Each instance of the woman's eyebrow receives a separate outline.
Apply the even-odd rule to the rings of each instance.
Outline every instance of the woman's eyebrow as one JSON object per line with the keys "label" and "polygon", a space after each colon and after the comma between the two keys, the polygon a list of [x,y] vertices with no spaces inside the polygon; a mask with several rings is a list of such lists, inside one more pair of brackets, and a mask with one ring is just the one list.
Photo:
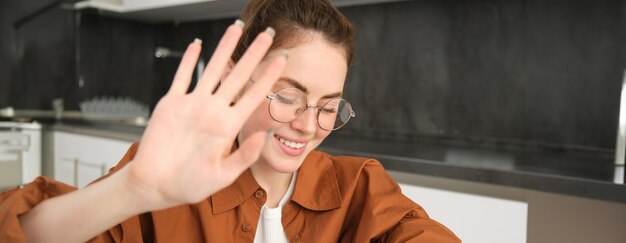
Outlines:
{"label": "woman's eyebrow", "polygon": [[288,77],[282,77],[278,80],[281,81],[283,81],[288,83],[295,87],[296,88],[308,94],[308,89],[305,87],[300,83],[296,80]]}
{"label": "woman's eyebrow", "polygon": [[[281,81],[283,81],[288,83],[294,87],[301,90],[302,91],[307,94],[308,94],[308,90],[306,87],[296,80],[288,77],[282,77],[278,80]],[[322,98],[322,99],[333,98],[341,97],[342,96],[342,92],[336,92],[331,94],[325,95]]]}
{"label": "woman's eyebrow", "polygon": [[320,98],[322,99],[337,98],[342,96],[342,92],[338,92],[334,93],[331,94],[327,95],[326,95]]}

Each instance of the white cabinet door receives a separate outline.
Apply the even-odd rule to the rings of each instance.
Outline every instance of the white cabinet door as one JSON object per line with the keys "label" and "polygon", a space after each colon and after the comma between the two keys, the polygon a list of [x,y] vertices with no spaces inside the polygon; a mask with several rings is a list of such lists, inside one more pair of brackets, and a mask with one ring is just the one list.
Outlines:
{"label": "white cabinet door", "polygon": [[112,167],[116,165],[123,156],[132,143],[127,141],[118,140],[77,134],[64,132],[54,132],[54,179],[81,188],[103,175]]}
{"label": "white cabinet door", "polygon": [[465,243],[522,243],[526,242],[527,232],[527,226],[528,204],[524,202],[503,199],[463,193],[404,184],[400,184],[402,190],[405,195],[423,207],[432,218],[445,225],[455,233]]}
{"label": "white cabinet door", "polygon": [[74,173],[76,185],[77,187],[82,188],[107,173],[108,169],[106,169],[107,165],[105,164],[98,165],[93,163],[90,163],[79,160],[78,159],[75,168],[76,172]]}

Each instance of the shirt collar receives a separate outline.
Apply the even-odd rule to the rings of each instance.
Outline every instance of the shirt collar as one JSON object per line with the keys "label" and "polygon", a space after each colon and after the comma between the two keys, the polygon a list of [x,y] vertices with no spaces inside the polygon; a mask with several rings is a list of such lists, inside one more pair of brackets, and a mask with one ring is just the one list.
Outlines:
{"label": "shirt collar", "polygon": [[[303,162],[297,173],[295,188],[291,200],[305,208],[316,211],[325,211],[334,209],[340,207],[342,201],[338,183],[331,158],[326,154],[315,150],[310,152]],[[260,188],[249,169],[241,174],[234,183],[211,196],[211,201],[213,209],[213,213],[220,213],[234,208],[241,204],[255,193]]]}
{"label": "shirt collar", "polygon": [[306,208],[315,211],[325,211],[334,209],[340,207],[342,200],[337,178],[331,158],[326,154],[314,149],[306,158],[298,171],[298,176],[296,182],[295,190],[291,200]]}
{"label": "shirt collar", "polygon": [[255,193],[260,187],[254,178],[252,174],[248,168],[238,177],[234,183],[212,195],[211,200],[213,211],[213,213],[220,213],[231,209],[243,203],[247,199]]}

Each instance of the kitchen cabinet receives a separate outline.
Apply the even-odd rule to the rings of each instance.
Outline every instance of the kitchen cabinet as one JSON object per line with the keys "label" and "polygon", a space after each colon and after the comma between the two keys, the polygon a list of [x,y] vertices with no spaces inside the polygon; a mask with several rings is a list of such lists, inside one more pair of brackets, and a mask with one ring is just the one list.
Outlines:
{"label": "kitchen cabinet", "polygon": [[[238,16],[249,0],[147,0],[85,0],[74,3],[74,9],[96,9],[102,14],[115,17],[130,19],[146,22],[164,22],[171,21],[182,22],[224,18],[233,18]],[[407,0],[331,0],[337,7],[359,5],[377,3],[403,1]]]}
{"label": "kitchen cabinet", "polygon": [[527,227],[528,204],[524,202],[485,196],[438,189],[407,184],[400,183],[400,187],[405,195],[423,207],[432,218],[445,225],[454,232],[465,242],[491,242],[526,243]]}
{"label": "kitchen cabinet", "polygon": [[94,180],[107,173],[109,169],[116,165],[123,156],[132,143],[127,141],[77,134],[66,132],[52,131],[53,151],[53,171],[53,176],[55,180],[81,188],[87,185]]}

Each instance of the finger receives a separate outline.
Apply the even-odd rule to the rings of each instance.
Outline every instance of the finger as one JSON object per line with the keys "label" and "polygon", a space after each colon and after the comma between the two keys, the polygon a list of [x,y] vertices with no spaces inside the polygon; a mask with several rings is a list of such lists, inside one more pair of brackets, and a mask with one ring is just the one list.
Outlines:
{"label": "finger", "polygon": [[255,162],[257,161],[265,144],[266,144],[268,140],[274,136],[274,132],[270,128],[270,131],[257,132],[253,134],[244,141],[239,148],[226,159],[224,163],[225,168],[227,172],[233,175],[238,175],[251,166]]}
{"label": "finger", "polygon": [[209,94],[213,92],[219,81],[219,79],[222,73],[231,59],[232,54],[237,46],[239,40],[243,32],[242,29],[244,24],[239,19],[235,23],[228,27],[224,35],[221,39],[217,47],[205,69],[201,78],[198,82],[197,87],[194,92],[208,93]]}
{"label": "finger", "polygon": [[185,94],[189,87],[196,64],[202,48],[201,45],[202,41],[196,38],[188,47],[183,56],[176,73],[171,86],[168,92],[170,94]]}
{"label": "finger", "polygon": [[264,57],[271,46],[272,42],[273,42],[274,30],[268,27],[265,32],[259,34],[243,56],[238,62],[229,75],[220,87],[216,94],[224,98],[228,101],[233,101],[235,97],[241,89],[249,80],[251,74]]}
{"label": "finger", "polygon": [[287,62],[288,54],[284,52],[283,54],[273,59],[264,71],[260,78],[255,82],[237,102],[235,106],[239,113],[245,117],[248,117],[259,104],[267,95],[274,83],[279,79],[283,72]]}

